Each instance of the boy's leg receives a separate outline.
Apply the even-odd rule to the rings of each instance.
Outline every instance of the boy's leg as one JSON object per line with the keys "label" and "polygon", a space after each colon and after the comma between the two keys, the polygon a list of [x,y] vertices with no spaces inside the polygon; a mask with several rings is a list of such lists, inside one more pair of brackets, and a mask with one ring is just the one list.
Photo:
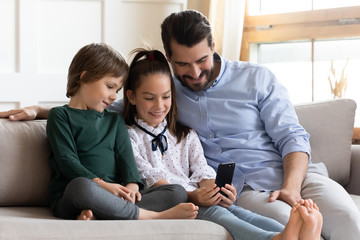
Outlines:
{"label": "boy's leg", "polygon": [[323,216],[323,221],[322,236],[326,239],[343,239],[352,240],[359,239],[360,233],[360,213],[357,207],[349,195],[341,185],[329,178],[315,173],[308,173],[303,184],[302,197],[312,199],[319,209]]}
{"label": "boy's leg", "polygon": [[[236,216],[227,209],[217,205],[208,208],[204,207],[200,207],[197,219],[201,219],[211,221],[216,223],[224,227],[232,236],[235,240],[254,239],[271,239],[279,232],[266,231],[248,222],[243,220]],[[283,227],[280,223],[278,229],[282,231]],[[246,214],[245,210],[242,214]]]}
{"label": "boy's leg", "polygon": [[82,210],[87,209],[91,210],[97,219],[115,220],[116,219],[137,219],[139,214],[139,208],[135,205],[112,194],[99,186],[98,184],[87,178],[80,177],[71,181],[66,188],[64,194],[57,204],[55,210],[55,216],[68,219],[76,219]]}
{"label": "boy's leg", "polygon": [[175,206],[179,204],[179,203],[183,203],[188,202],[187,192],[181,185],[175,184],[169,184],[165,185],[161,185],[144,190],[140,191],[142,198],[140,202],[134,203],[139,207],[144,209],[158,212],[166,210]]}

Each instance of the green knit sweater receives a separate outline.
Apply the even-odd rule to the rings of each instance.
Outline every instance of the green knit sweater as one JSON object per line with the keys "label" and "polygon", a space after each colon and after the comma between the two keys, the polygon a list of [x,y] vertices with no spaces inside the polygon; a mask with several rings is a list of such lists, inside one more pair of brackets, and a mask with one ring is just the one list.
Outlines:
{"label": "green knit sweater", "polygon": [[56,107],[50,110],[47,123],[47,132],[48,138],[52,152],[49,158],[49,162],[52,173],[50,184],[50,204],[52,209],[54,209],[56,202],[62,195],[68,183],[73,179],[77,177],[85,177],[91,179],[98,177],[108,182],[118,183],[123,185],[132,182],[142,185],[134,158],[131,144],[125,124],[120,114],[106,110],[102,113],[92,110],[83,110],[71,108],[66,105],[60,107]]}

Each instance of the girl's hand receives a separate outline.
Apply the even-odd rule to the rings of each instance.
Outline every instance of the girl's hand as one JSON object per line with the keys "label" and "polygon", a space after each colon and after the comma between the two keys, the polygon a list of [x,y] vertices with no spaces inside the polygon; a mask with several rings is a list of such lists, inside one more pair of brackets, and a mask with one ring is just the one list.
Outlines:
{"label": "girl's hand", "polygon": [[237,191],[233,185],[234,184],[228,185],[230,184],[226,184],[225,187],[222,187],[221,190],[223,192],[228,195],[227,196],[227,197],[221,194],[220,195],[221,200],[219,204],[221,206],[227,208],[231,206],[236,200]]}
{"label": "girl's hand", "polygon": [[135,204],[136,201],[141,201],[141,195],[139,191],[139,187],[138,184],[134,183],[128,183],[126,186],[126,187],[129,191],[129,195],[132,203]]}
{"label": "girl's hand", "polygon": [[217,192],[221,189],[214,184],[213,185],[205,187],[200,187],[192,192],[188,192],[188,195],[189,201],[199,206],[207,206],[205,207],[213,206],[220,203],[221,199],[220,196],[221,194]]}

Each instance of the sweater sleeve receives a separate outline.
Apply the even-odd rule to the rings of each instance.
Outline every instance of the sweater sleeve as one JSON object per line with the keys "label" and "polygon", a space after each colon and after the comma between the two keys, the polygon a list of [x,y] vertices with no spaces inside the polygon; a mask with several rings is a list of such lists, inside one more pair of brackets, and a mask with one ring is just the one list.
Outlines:
{"label": "sweater sleeve", "polygon": [[135,160],[128,132],[125,124],[122,118],[120,116],[118,123],[115,146],[115,153],[116,163],[120,178],[124,185],[131,183],[138,183],[139,187],[143,187]]}

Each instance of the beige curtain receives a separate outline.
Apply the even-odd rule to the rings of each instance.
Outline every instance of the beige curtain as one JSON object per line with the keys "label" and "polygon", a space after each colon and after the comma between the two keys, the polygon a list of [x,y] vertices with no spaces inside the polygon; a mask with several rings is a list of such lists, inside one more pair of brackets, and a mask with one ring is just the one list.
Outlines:
{"label": "beige curtain", "polygon": [[239,60],[240,58],[241,44],[243,29],[245,10],[245,0],[188,0],[188,9],[195,9],[201,12],[208,17],[213,29],[213,33],[215,42],[216,50],[219,53],[224,57],[231,60]]}

